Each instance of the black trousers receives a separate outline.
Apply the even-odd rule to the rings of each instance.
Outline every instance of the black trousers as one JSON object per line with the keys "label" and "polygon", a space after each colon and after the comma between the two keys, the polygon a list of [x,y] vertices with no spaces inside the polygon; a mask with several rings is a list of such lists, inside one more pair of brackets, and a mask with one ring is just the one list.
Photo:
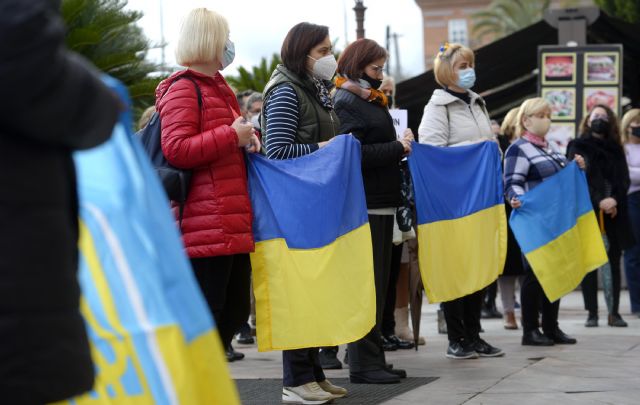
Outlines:
{"label": "black trousers", "polygon": [[197,280],[215,321],[223,344],[226,349],[231,343],[233,336],[246,321],[250,311],[250,277],[251,267],[248,253],[204,258],[192,258],[191,263]]}
{"label": "black trousers", "polygon": [[542,313],[542,326],[543,332],[549,334],[554,333],[558,327],[558,316],[560,301],[550,302],[547,298],[529,263],[523,255],[524,275],[521,281],[521,307],[523,331],[527,333],[539,328],[539,324],[538,317],[541,309]]}
{"label": "black trousers", "polygon": [[392,245],[391,265],[387,293],[383,313],[383,317],[381,329],[383,336],[390,336],[395,334],[395,319],[396,289],[399,276],[403,246],[403,244],[398,245]]}
{"label": "black trousers", "polygon": [[447,331],[449,342],[458,342],[462,341],[471,342],[479,338],[481,326],[480,321],[481,311],[484,295],[484,289],[468,295],[451,301],[441,303],[447,326]]}
{"label": "black trousers", "polygon": [[391,270],[393,226],[394,216],[390,215],[369,215],[369,221],[372,239],[374,272],[376,292],[376,324],[372,330],[361,339],[348,345],[350,372],[363,372],[383,369],[386,364],[384,352],[382,348],[381,327],[383,314],[389,286],[389,278]]}
{"label": "black trousers", "polygon": [[491,284],[484,289],[484,297],[483,304],[484,308],[489,309],[496,308],[496,304],[495,302],[497,295],[497,288],[498,290],[497,280]]}
{"label": "black trousers", "polygon": [[295,387],[312,382],[320,382],[325,380],[326,378],[318,358],[319,348],[303,348],[305,349],[287,350],[283,350],[283,386],[288,387]]}
{"label": "black trousers", "polygon": [[[609,247],[607,253],[611,271],[612,279],[612,285],[613,305],[609,312],[614,315],[618,315],[621,286],[621,273],[620,264],[622,251],[615,235],[608,237]],[[598,271],[592,271],[586,275],[581,284],[582,292],[586,310],[593,314],[597,314],[598,310]]]}

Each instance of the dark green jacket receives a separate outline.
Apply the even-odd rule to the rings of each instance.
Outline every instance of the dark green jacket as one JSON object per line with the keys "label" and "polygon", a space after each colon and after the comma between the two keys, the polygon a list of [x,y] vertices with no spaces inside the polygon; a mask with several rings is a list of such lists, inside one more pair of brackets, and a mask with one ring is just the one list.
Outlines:
{"label": "dark green jacket", "polygon": [[[271,92],[280,85],[286,83],[292,86],[296,93],[299,103],[299,120],[296,139],[296,143],[306,144],[310,144],[327,141],[338,134],[340,123],[338,118],[334,111],[325,109],[321,104],[316,95],[317,91],[311,79],[307,78],[302,79],[282,65],[278,65],[276,69],[273,73],[263,92],[265,103],[269,97]],[[262,132],[267,138],[266,124],[263,113],[261,115],[261,122]]]}

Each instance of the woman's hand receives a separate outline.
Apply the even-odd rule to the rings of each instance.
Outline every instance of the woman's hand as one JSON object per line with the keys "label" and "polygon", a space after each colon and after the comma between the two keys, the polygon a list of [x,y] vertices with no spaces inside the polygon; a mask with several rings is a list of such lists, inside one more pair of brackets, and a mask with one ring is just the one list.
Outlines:
{"label": "woman's hand", "polygon": [[404,130],[403,135],[404,139],[409,139],[410,141],[414,141],[415,139],[415,137],[411,129],[409,128],[408,128]]}
{"label": "woman's hand", "polygon": [[617,202],[614,198],[608,197],[599,202],[599,208],[605,212],[605,213],[610,214],[612,210],[612,209],[617,207]]}
{"label": "woman's hand", "polygon": [[260,151],[261,149],[261,143],[258,137],[254,133],[251,138],[250,143],[246,146],[245,147],[248,153],[255,153]]}
{"label": "woman's hand", "polygon": [[609,210],[604,212],[607,214],[611,216],[611,218],[615,218],[617,215],[617,207],[614,207]]}
{"label": "woman's hand", "polygon": [[238,144],[240,147],[244,147],[250,144],[252,137],[255,137],[255,131],[252,124],[248,122],[242,117],[238,117],[231,126],[235,131],[237,135],[238,139]]}
{"label": "woman's hand", "polygon": [[411,144],[414,140],[414,136],[412,131],[410,130],[412,129],[407,128],[403,133],[403,138],[398,141],[402,144],[404,150],[403,154],[403,158],[404,157],[408,156],[411,152],[412,151]]}
{"label": "woman's hand", "polygon": [[586,164],[584,158],[580,155],[576,154],[573,160],[576,162],[580,169],[585,170],[586,168]]}
{"label": "woman's hand", "polygon": [[513,197],[509,202],[512,208],[516,209],[521,207],[522,203],[521,202],[517,197]]}

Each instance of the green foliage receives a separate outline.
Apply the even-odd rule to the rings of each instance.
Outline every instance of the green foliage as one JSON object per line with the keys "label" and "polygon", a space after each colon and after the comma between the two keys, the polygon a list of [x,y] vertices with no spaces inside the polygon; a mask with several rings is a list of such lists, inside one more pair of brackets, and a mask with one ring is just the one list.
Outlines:
{"label": "green foliage", "polygon": [[636,23],[640,22],[640,0],[595,0],[595,3],[608,14],[612,16],[631,23]]}
{"label": "green foliage", "polygon": [[242,66],[238,68],[238,76],[232,76],[230,75],[225,77],[229,84],[238,92],[248,90],[253,90],[261,93],[269,80],[272,73],[281,62],[281,60],[278,54],[274,53],[269,62],[264,56],[258,65],[251,68],[251,72]]}
{"label": "green foliage", "polygon": [[542,19],[544,12],[550,5],[550,0],[493,0],[486,10],[477,12],[472,15],[473,23],[473,28],[472,33],[477,36],[480,40],[488,35],[492,36],[497,39],[522,29],[537,22]]}
{"label": "green foliage", "polygon": [[146,60],[146,53],[152,46],[137,23],[142,17],[142,12],[126,10],[127,0],[63,0],[61,11],[67,27],[66,43],[68,48],[82,55],[92,62],[97,68],[127,85],[133,102],[135,116],[139,117],[143,110],[155,103],[155,88],[162,78],[159,74],[160,66]]}

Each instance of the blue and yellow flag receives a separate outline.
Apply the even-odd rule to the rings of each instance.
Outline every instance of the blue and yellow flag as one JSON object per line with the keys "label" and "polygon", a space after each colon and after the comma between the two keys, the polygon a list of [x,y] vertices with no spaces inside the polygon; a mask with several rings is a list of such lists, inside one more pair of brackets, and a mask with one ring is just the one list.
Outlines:
{"label": "blue and yellow flag", "polygon": [[585,175],[573,161],[563,170],[520,197],[522,206],[511,213],[510,226],[522,250],[549,300],[553,302],[560,298],[577,287],[587,273],[605,264],[608,260],[603,241],[591,203]]}
{"label": "blue and yellow flag", "polygon": [[[108,142],[91,150],[75,154],[80,202],[80,280],[82,291],[81,310],[86,322],[97,376],[92,393],[70,400],[69,404],[135,404],[238,404],[239,400],[235,386],[231,380],[215,325],[190,268],[165,193],[142,148],[129,131],[131,123],[126,112]],[[108,83],[125,98],[125,90],[112,80]]]}
{"label": "blue and yellow flag", "polygon": [[445,148],[414,143],[409,163],[415,191],[418,231],[419,262],[426,293],[430,302],[444,302],[459,298],[480,290],[494,281],[502,272],[506,255],[507,229],[503,193],[501,161],[498,146],[495,142],[484,142],[471,145]]}
{"label": "blue and yellow flag", "polygon": [[337,345],[357,340],[369,332],[375,324],[376,309],[372,245],[361,171],[360,144],[353,136],[339,136],[325,147],[313,153],[296,159],[284,160],[269,160],[259,155],[250,155],[249,174],[250,192],[254,215],[254,231],[256,250],[251,256],[256,304],[258,349],[263,351]]}

